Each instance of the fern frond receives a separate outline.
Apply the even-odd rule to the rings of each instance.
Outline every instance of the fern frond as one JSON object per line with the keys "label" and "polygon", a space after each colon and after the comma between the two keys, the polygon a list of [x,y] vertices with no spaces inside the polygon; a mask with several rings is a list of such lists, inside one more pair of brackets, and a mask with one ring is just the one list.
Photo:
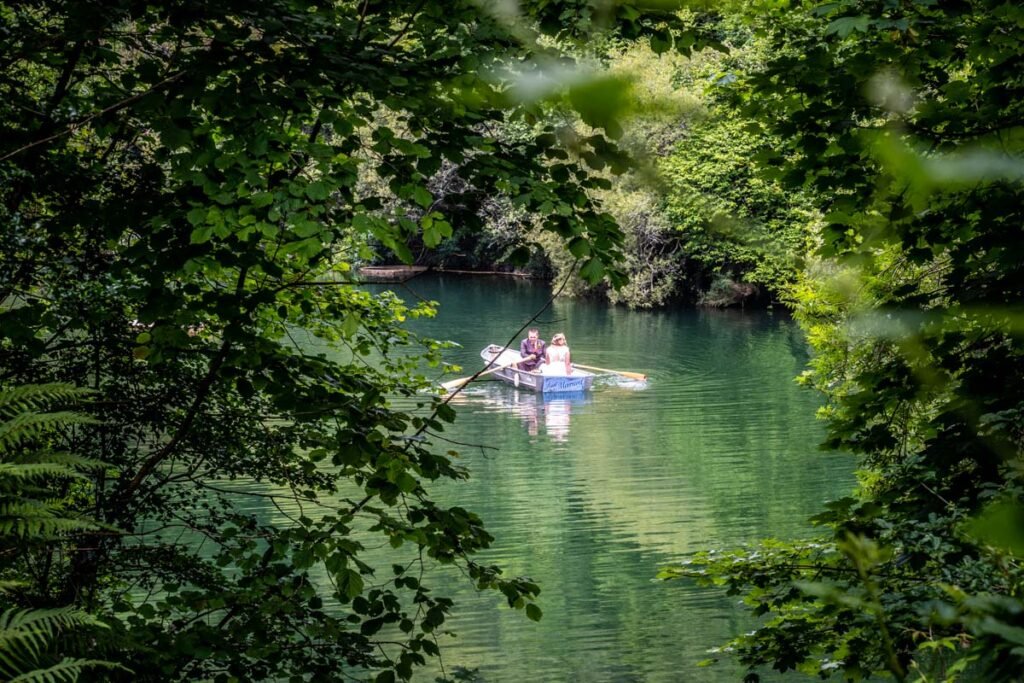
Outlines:
{"label": "fern frond", "polygon": [[[84,478],[80,471],[106,466],[102,463],[65,453],[55,453],[36,446],[32,441],[71,425],[96,423],[91,417],[69,411],[39,412],[58,402],[69,403],[88,393],[68,385],[28,385],[9,389],[0,389],[0,542],[7,547],[48,540],[72,532],[98,528],[99,524],[93,520],[68,517],[60,507],[68,501],[51,488],[55,478]],[[39,683],[75,682],[87,667],[124,668],[110,662],[64,657],[55,645],[56,633],[84,626],[105,626],[88,614],[69,608],[7,610],[0,614],[0,680]],[[18,586],[15,581],[0,582],[0,592],[9,592]],[[10,452],[17,446],[33,446],[16,453]]]}
{"label": "fern frond", "polygon": [[0,462],[0,478],[7,478],[25,481],[31,481],[48,478],[84,478],[80,472],[70,466],[53,462],[21,463],[20,464]]}
{"label": "fern frond", "polygon": [[[69,517],[61,511],[60,498],[54,487],[54,479],[83,478],[82,470],[102,468],[105,464],[71,454],[38,448],[32,441],[70,425],[96,423],[94,419],[82,414],[66,411],[43,413],[28,409],[17,413],[0,423],[0,538],[7,538],[47,541],[69,533],[99,528],[96,522]],[[83,392],[67,385],[37,385],[0,390],[0,414],[9,414],[13,408],[23,409],[46,405],[55,400],[82,396]]]}
{"label": "fern frond", "polygon": [[86,667],[100,667],[110,669],[120,669],[131,673],[131,670],[115,663],[98,660],[64,658],[60,663],[46,669],[42,669],[26,672],[11,679],[10,683],[74,683]]}
{"label": "fern frond", "polygon": [[100,526],[92,519],[81,519],[59,516],[53,507],[43,502],[26,499],[12,501],[0,499],[0,538],[9,536],[24,538],[35,536],[39,540],[45,540],[76,531],[93,530]]}
{"label": "fern frond", "polygon": [[82,457],[61,451],[49,451],[44,450],[31,453],[23,454],[17,458],[11,460],[11,462],[22,464],[41,462],[60,464],[69,466],[79,470],[91,470],[106,469],[110,467],[109,463],[89,458]]}
{"label": "fern frond", "polygon": [[18,498],[12,499],[5,497],[0,500],[0,519],[17,519],[23,517],[50,517],[54,516],[54,509],[49,505],[42,501],[23,498]]}
{"label": "fern frond", "polygon": [[32,384],[0,389],[0,414],[10,414],[32,410],[41,410],[56,403],[74,403],[93,392],[64,383],[50,383],[48,384]]}
{"label": "fern frond", "polygon": [[54,431],[58,427],[62,427],[78,424],[96,424],[96,420],[85,415],[68,411],[59,411],[46,413],[34,412],[21,412],[0,424],[0,452],[9,449],[18,444],[28,440],[38,438]]}
{"label": "fern frond", "polygon": [[8,610],[0,614],[0,674],[10,681],[50,683],[62,681],[75,681],[85,667],[124,668],[110,662],[65,657],[58,663],[48,666],[40,660],[44,654],[52,646],[55,633],[85,626],[106,628],[104,624],[88,614],[72,608]]}
{"label": "fern frond", "polygon": [[7,630],[41,626],[51,632],[55,629],[65,629],[84,626],[90,626],[106,628],[105,624],[89,614],[70,607],[42,609],[9,609],[0,614],[0,632]]}
{"label": "fern frond", "polygon": [[35,517],[25,516],[9,519],[0,518],[0,537],[32,538],[39,542],[55,539],[71,533],[99,529],[98,525],[92,522],[76,519],[40,515]]}
{"label": "fern frond", "polygon": [[37,662],[41,653],[47,646],[53,633],[40,629],[0,630],[0,672],[7,672],[8,676],[15,672],[25,670]]}

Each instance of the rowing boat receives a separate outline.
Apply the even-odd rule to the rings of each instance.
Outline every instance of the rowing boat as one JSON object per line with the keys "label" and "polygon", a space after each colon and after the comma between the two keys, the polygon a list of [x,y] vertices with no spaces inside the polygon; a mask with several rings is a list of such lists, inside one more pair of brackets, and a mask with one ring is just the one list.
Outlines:
{"label": "rowing boat", "polygon": [[[539,372],[530,372],[509,366],[502,368],[491,374],[507,383],[519,388],[546,394],[560,392],[576,392],[587,391],[591,389],[595,374],[575,368],[570,376],[546,375]],[[492,343],[484,348],[479,355],[491,367],[519,362],[523,359],[518,352]]]}

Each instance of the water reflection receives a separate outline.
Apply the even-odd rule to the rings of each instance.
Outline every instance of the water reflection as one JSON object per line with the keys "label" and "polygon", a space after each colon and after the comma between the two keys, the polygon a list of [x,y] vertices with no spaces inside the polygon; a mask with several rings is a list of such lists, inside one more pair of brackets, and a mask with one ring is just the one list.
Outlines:
{"label": "water reflection", "polygon": [[[459,419],[444,430],[472,475],[468,481],[431,483],[431,491],[442,505],[461,505],[481,515],[495,541],[476,559],[502,568],[506,576],[528,576],[543,586],[541,623],[526,620],[521,610],[507,610],[503,595],[480,591],[460,573],[436,570],[430,578],[439,594],[456,599],[448,625],[459,637],[442,640],[446,663],[479,670],[479,679],[494,683],[510,681],[642,681],[646,683],[716,683],[742,679],[742,670],[729,664],[697,669],[709,649],[753,627],[731,597],[682,582],[652,582],[659,568],[705,548],[737,546],[766,536],[793,537],[814,533],[806,519],[820,510],[824,501],[844,495],[855,485],[848,457],[818,450],[823,428],[813,419],[819,400],[792,382],[807,362],[806,343],[786,316],[709,310],[644,313],[560,298],[538,323],[544,329],[560,329],[573,339],[573,358],[591,365],[648,373],[648,384],[602,375],[588,396],[539,395],[496,382],[475,381],[455,396]],[[418,296],[443,302],[438,318],[414,321],[418,333],[459,342],[446,359],[469,369],[480,368],[479,349],[496,340],[506,340],[548,300],[550,289],[523,281],[424,276],[413,281]],[[394,551],[386,544],[366,550],[365,560],[382,567],[394,562]],[[397,408],[413,410],[422,397],[394,399]],[[437,664],[418,679],[433,680]],[[259,512],[270,517],[284,513],[271,508]],[[258,494],[267,484],[253,483]]]}
{"label": "water reflection", "polygon": [[592,392],[562,392],[542,394],[513,388],[503,383],[493,382],[477,384],[453,398],[453,403],[472,404],[480,406],[483,412],[501,412],[515,415],[523,424],[532,441],[543,434],[553,442],[564,443],[568,441],[573,413],[582,414],[594,400]]}

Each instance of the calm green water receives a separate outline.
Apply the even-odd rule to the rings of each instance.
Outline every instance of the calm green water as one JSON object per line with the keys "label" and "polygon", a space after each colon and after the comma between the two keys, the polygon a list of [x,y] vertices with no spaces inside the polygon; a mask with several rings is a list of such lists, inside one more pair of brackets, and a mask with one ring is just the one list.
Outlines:
{"label": "calm green water", "polygon": [[[576,362],[648,373],[649,383],[604,381],[587,397],[544,398],[495,382],[472,384],[457,400],[459,418],[445,434],[453,440],[486,445],[487,449],[459,447],[474,478],[435,489],[438,499],[477,511],[498,540],[482,559],[501,565],[509,575],[528,575],[541,584],[544,619],[538,624],[505,607],[501,596],[477,593],[461,575],[442,575],[434,580],[439,590],[456,598],[456,614],[446,625],[459,636],[442,640],[445,667],[477,668],[480,681],[736,681],[738,670],[732,666],[695,668],[708,649],[751,626],[732,598],[682,582],[655,582],[657,569],[702,548],[734,546],[769,536],[795,537],[812,533],[807,520],[826,501],[852,489],[852,460],[817,450],[823,427],[814,419],[817,397],[792,382],[807,360],[806,346],[795,324],[783,315],[722,311],[634,312],[587,302],[558,301],[538,319],[543,339],[564,331]],[[431,277],[413,279],[408,288],[443,305],[437,319],[416,322],[419,333],[460,342],[463,348],[449,355],[470,373],[480,365],[479,350],[489,342],[503,343],[546,302],[551,290],[543,285],[510,279]],[[414,294],[401,288],[394,290],[411,302]],[[434,673],[423,673],[416,680],[432,681]]]}

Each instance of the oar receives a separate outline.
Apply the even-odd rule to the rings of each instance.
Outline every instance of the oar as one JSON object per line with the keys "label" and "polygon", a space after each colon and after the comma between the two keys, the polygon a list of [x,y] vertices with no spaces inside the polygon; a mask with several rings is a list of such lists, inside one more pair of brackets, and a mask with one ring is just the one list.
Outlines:
{"label": "oar", "polygon": [[440,384],[446,391],[450,391],[456,388],[460,387],[474,379],[490,374],[509,367],[523,360],[533,357],[533,353],[531,355],[511,361],[494,367],[478,374],[478,375],[460,378]]}
{"label": "oar", "polygon": [[633,379],[642,380],[646,380],[647,378],[646,374],[639,373],[615,370],[585,365],[573,362],[573,366],[588,370],[611,373]]}

